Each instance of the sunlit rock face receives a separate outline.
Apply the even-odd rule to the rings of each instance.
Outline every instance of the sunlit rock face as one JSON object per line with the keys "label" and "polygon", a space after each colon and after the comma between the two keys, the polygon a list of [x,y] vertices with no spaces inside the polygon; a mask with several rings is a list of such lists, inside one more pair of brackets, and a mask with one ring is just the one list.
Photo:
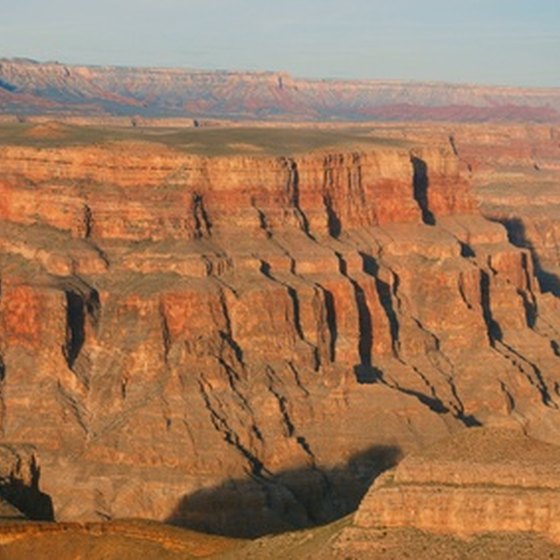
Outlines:
{"label": "sunlit rock face", "polygon": [[[407,453],[460,428],[492,423],[521,424],[526,431],[552,440],[558,437],[559,338],[558,299],[539,290],[529,249],[511,245],[505,227],[482,217],[470,192],[468,167],[448,144],[419,143],[415,148],[380,147],[365,151],[328,151],[284,158],[254,157],[205,158],[146,143],[40,148],[9,146],[0,147],[0,272],[1,428],[4,441],[32,445],[40,458],[40,489],[52,498],[56,517],[62,520],[150,517],[232,534],[249,535],[324,522],[355,509],[374,476]],[[255,514],[249,518],[238,515],[240,508]]]}
{"label": "sunlit rock face", "polygon": [[558,544],[560,540],[560,527],[557,520],[560,507],[560,480],[557,475],[560,458],[560,447],[529,438],[520,430],[488,429],[476,428],[443,440],[420,452],[411,454],[395,469],[379,478],[363,500],[354,519],[354,527],[365,531],[382,527],[411,527],[435,533],[456,535],[464,538],[478,534],[507,533],[536,533]]}

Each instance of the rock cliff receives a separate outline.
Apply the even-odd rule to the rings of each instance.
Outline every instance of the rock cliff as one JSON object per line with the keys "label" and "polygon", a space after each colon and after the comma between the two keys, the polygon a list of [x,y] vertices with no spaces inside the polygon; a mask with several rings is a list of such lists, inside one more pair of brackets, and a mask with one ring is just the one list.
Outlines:
{"label": "rock cliff", "polygon": [[560,447],[529,439],[523,432],[477,429],[463,431],[460,436],[443,440],[419,453],[411,453],[396,469],[381,476],[365,497],[354,519],[354,528],[346,531],[354,534],[382,527],[392,528],[409,527],[436,533],[445,533],[463,537],[479,534],[506,533],[537,533],[558,544],[560,540],[560,528],[558,524],[558,514],[560,506],[560,482],[557,475]]}
{"label": "rock cliff", "polygon": [[503,225],[507,229],[510,242],[529,251],[534,262],[536,275],[543,290],[559,296],[560,258],[560,202],[558,186],[560,179],[560,132],[556,126],[494,124],[483,125],[420,125],[403,127],[393,126],[385,127],[385,134],[402,139],[447,143],[469,170],[474,195],[480,203],[480,209],[484,216]]}
{"label": "rock cliff", "polygon": [[[552,440],[558,437],[560,323],[556,298],[540,292],[529,251],[509,244],[505,227],[482,218],[470,193],[467,168],[449,146],[382,147],[364,151],[328,151],[290,157],[201,158],[150,143],[117,143],[80,147],[0,147],[0,279],[1,429],[3,441],[34,445],[41,457],[41,489],[52,497],[58,520],[84,520],[139,516],[165,519],[196,528],[246,536],[323,522],[353,510],[375,474],[395,463],[399,456],[465,426],[512,422]],[[240,508],[253,514],[239,517]]]}

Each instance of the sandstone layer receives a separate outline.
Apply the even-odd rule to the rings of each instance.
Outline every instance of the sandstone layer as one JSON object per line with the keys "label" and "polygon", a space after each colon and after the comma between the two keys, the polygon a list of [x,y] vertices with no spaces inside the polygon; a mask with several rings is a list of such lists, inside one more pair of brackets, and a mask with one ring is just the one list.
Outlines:
{"label": "sandstone layer", "polygon": [[353,510],[373,477],[405,453],[463,427],[489,423],[522,424],[528,432],[558,440],[559,335],[558,302],[552,293],[541,293],[529,250],[511,245],[504,227],[481,217],[469,188],[469,170],[448,143],[440,146],[419,142],[414,148],[380,147],[364,151],[328,151],[290,157],[203,158],[151,143],[121,143],[66,147],[0,146],[1,286],[0,321],[2,440],[34,446],[41,458],[40,489],[52,498],[57,520],[85,520],[143,516],[230,534],[251,535],[324,522]]}
{"label": "sandstone layer", "polygon": [[560,541],[559,509],[560,505],[560,481],[558,474],[560,447],[531,439],[520,431],[477,429],[464,430],[459,436],[447,439],[405,458],[396,469],[379,477],[362,502],[354,519],[353,528],[345,531],[354,536],[384,528],[408,528],[443,534],[448,534],[464,538],[479,534],[531,533],[540,535],[559,545]]}

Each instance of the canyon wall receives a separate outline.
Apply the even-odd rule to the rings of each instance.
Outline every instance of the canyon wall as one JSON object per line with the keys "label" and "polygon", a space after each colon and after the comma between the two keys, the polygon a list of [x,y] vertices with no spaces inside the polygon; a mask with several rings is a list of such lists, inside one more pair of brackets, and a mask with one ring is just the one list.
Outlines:
{"label": "canyon wall", "polygon": [[404,149],[388,147],[362,151],[331,151],[284,158],[251,157],[207,158],[188,155],[151,143],[117,143],[85,147],[45,148],[0,147],[0,274],[1,434],[6,443],[32,445],[41,460],[40,489],[52,498],[58,520],[86,520],[138,516],[169,520],[195,528],[246,535],[325,522],[354,509],[375,474],[395,463],[401,455],[466,426],[519,423],[531,434],[558,440],[560,326],[557,298],[538,287],[529,250],[510,245],[505,227],[481,217],[469,188],[468,169],[448,144]]}

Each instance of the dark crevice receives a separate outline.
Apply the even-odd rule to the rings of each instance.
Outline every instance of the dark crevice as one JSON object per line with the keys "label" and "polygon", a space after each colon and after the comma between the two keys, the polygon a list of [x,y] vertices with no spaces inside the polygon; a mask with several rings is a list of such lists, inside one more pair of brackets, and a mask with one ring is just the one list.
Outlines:
{"label": "dark crevice", "polygon": [[495,341],[502,341],[502,332],[498,323],[493,319],[490,302],[490,277],[487,271],[481,270],[480,273],[480,283],[481,305],[484,319],[486,326],[488,339],[491,347],[495,347]]}
{"label": "dark crevice", "polygon": [[236,359],[240,366],[245,367],[244,356],[243,351],[239,344],[235,341],[230,333],[222,331],[219,332],[221,338],[228,346],[234,353]]}
{"label": "dark crevice", "polygon": [[337,326],[336,313],[333,294],[328,290],[323,288],[324,299],[325,305],[327,325],[330,337],[329,344],[329,359],[331,362],[335,362],[336,352],[336,343],[338,334],[337,331]]}
{"label": "dark crevice", "polygon": [[243,350],[235,340],[233,336],[231,321],[224,292],[222,291],[220,295],[220,303],[223,316],[226,322],[226,331],[220,331],[221,338],[233,351],[237,361],[243,368],[245,366]]}
{"label": "dark crevice", "polygon": [[479,427],[483,426],[482,422],[475,417],[477,416],[471,415],[466,415],[462,412],[455,417],[462,422],[464,426],[468,428],[473,427]]}
{"label": "dark crevice", "polygon": [[529,265],[527,253],[521,253],[522,269],[525,276],[525,282],[526,290],[523,290],[521,294],[523,298],[526,312],[527,325],[532,329],[535,325],[538,313],[538,309],[536,297],[531,288],[532,286],[532,276]]}
{"label": "dark crevice", "polygon": [[316,458],[309,444],[302,435],[297,435],[297,431],[294,423],[289,413],[288,406],[288,399],[274,386],[278,379],[278,378],[275,372],[269,367],[267,367],[268,388],[277,400],[280,412],[286,429],[286,433],[288,437],[295,437],[296,442],[311,461],[314,466],[315,464]]}
{"label": "dark crevice", "polygon": [[93,326],[97,325],[99,318],[100,308],[99,295],[96,290],[92,290],[88,293],[82,293],[70,290],[65,291],[66,303],[66,341],[63,350],[68,366],[72,368],[82,348],[85,341],[85,329],[86,319],[88,316]]}
{"label": "dark crevice", "polygon": [[[460,421],[467,427],[473,427],[482,426],[482,423],[474,415],[470,414],[465,414],[465,408],[463,403],[459,395],[457,387],[454,381],[454,375],[450,375],[452,376],[448,376],[448,383],[450,387],[452,395],[456,402],[459,406],[459,409],[455,411],[455,417]],[[443,355],[446,360],[448,359]]]}
{"label": "dark crevice", "polygon": [[305,396],[305,397],[309,397],[310,395],[309,391],[306,388],[303,384],[301,378],[300,374],[295,365],[290,361],[289,362],[288,360],[287,365],[293,376],[297,386],[302,392]]}
{"label": "dark crevice", "polygon": [[[283,286],[288,290],[288,294],[293,303],[296,330],[301,339],[310,345],[313,349],[315,364],[315,370],[318,370],[321,364],[319,348],[306,340],[300,322],[299,301],[297,293],[295,289],[285,282],[278,280],[272,273],[270,264],[261,259],[260,270],[267,278]],[[329,350],[329,360],[334,361],[337,332],[335,308],[332,293],[327,290],[319,283],[313,282],[314,288],[324,294],[327,327],[330,335]],[[309,282],[300,276],[296,270],[296,260],[285,246],[276,239],[272,239],[272,243],[276,245],[289,260],[290,264],[290,273],[300,278],[307,283]],[[266,217],[255,205],[253,200],[252,205],[258,213],[261,227],[267,234],[267,238],[272,238],[272,233],[266,220]]]}
{"label": "dark crevice", "polygon": [[84,218],[83,216],[84,224],[84,238],[90,238],[92,233],[93,225],[93,215],[90,207],[86,203],[84,206]]}
{"label": "dark crevice", "polygon": [[339,238],[341,231],[341,222],[339,218],[334,210],[331,199],[330,195],[327,194],[323,196],[323,202],[326,210],[327,216],[327,224],[329,235],[335,238]]}
{"label": "dark crevice", "polygon": [[268,387],[269,390],[275,398],[277,402],[284,425],[286,429],[286,433],[287,437],[293,437],[295,433],[295,427],[292,421],[288,412],[286,398],[282,395],[275,389],[272,376],[270,372],[271,368],[267,367]]}
{"label": "dark crevice", "polygon": [[436,225],[435,216],[429,208],[429,182],[427,165],[425,161],[415,156],[411,156],[411,161],[413,168],[413,191],[414,199],[416,200],[421,211],[422,219],[423,223],[430,225]]}
{"label": "dark crevice", "polygon": [[261,260],[260,270],[265,276],[274,282],[279,284],[286,288],[288,294],[292,302],[294,317],[294,325],[299,338],[304,340],[303,328],[301,327],[299,301],[295,288],[277,279],[272,275],[269,263]]}
{"label": "dark crevice", "polygon": [[272,238],[273,234],[269,224],[265,213],[259,208],[256,205],[254,198],[251,199],[251,204],[257,213],[259,221],[259,225],[261,229],[265,232],[266,236],[268,239]]}
{"label": "dark crevice", "polygon": [[378,277],[379,265],[373,257],[364,253],[360,253],[363,260],[363,271],[373,277],[376,285],[376,289],[380,303],[383,309],[389,325],[393,355],[398,357],[399,349],[399,323],[395,309],[393,305],[393,292],[389,284],[382,280]]}
{"label": "dark crevice", "polygon": [[500,386],[506,400],[507,406],[507,411],[511,414],[515,408],[515,401],[512,395],[508,389],[504,382],[500,381]]}
{"label": "dark crevice", "polygon": [[66,294],[66,323],[67,327],[66,338],[66,342],[64,352],[68,366],[72,368],[76,359],[80,352],[85,340],[85,306],[81,295],[68,291]]}
{"label": "dark crevice", "polygon": [[394,355],[397,356],[399,352],[399,345],[400,337],[399,330],[400,328],[398,319],[393,304],[391,288],[387,283],[378,278],[375,278],[377,292],[379,296],[379,300],[384,311],[389,324],[391,338],[392,350]]}
{"label": "dark crevice", "polygon": [[[160,328],[162,335],[162,339],[164,351],[164,362],[167,363],[168,356],[171,346],[171,337],[168,324],[167,318],[164,310],[163,305],[160,304],[159,308]],[[123,390],[123,399],[126,392],[126,385],[124,385]]]}
{"label": "dark crevice", "polygon": [[454,155],[458,157],[459,157],[459,153],[457,147],[454,136],[451,133],[448,138],[450,145]]}
{"label": "dark crevice", "polygon": [[351,284],[353,288],[355,301],[358,314],[358,325],[359,333],[358,350],[360,358],[360,363],[355,366],[354,370],[359,382],[366,383],[371,383],[377,381],[380,375],[380,371],[372,366],[371,356],[372,346],[373,328],[371,314],[367,301],[365,293],[359,283],[348,275],[348,269],[346,261],[341,253],[335,252],[339,262],[339,271]]}
{"label": "dark crevice", "polygon": [[[536,387],[540,394],[544,405],[554,408],[558,408],[558,407],[552,398],[541,371],[537,365],[523,356],[514,348],[502,340],[496,349],[514,365],[520,372],[524,374],[532,385]],[[529,368],[530,372],[528,373],[525,368]],[[505,352],[502,347],[506,349]],[[509,353],[510,353],[514,356],[512,357]]]}
{"label": "dark crevice", "polygon": [[470,245],[462,241],[458,240],[460,247],[460,252],[461,256],[467,258],[474,257],[476,256],[474,251]]}
{"label": "dark crevice", "polygon": [[415,397],[419,402],[426,406],[432,411],[439,414],[444,414],[450,412],[450,409],[444,405],[442,401],[438,398],[433,396],[429,396],[415,390],[406,388],[399,386],[393,386],[393,388],[404,394]]}
{"label": "dark crevice", "polygon": [[[233,395],[238,398],[238,403],[241,403],[242,408],[252,416],[252,410],[249,402],[247,399],[239,389],[237,385],[240,381],[240,377],[236,370],[232,367],[221,357],[217,357],[218,363],[222,366],[223,370],[226,375],[228,383]],[[261,439],[260,434],[258,439]]]}
{"label": "dark crevice", "polygon": [[206,387],[206,382],[201,375],[198,382],[200,392],[214,428],[223,435],[225,441],[239,452],[249,463],[251,475],[260,476],[267,472],[262,462],[248,449],[244,446],[235,432],[229,425],[225,417],[219,413],[212,404],[211,393],[211,389]]}
{"label": "dark crevice", "polygon": [[522,290],[518,290],[517,292],[522,299],[523,304],[525,313],[526,323],[529,328],[533,329],[536,323],[537,317],[537,311],[536,304],[534,299],[530,298],[526,291]]}
{"label": "dark crevice", "polygon": [[294,317],[294,324],[299,338],[303,340],[304,336],[303,330],[301,325],[300,312],[300,305],[299,300],[296,289],[290,286],[286,286],[287,291],[290,298],[292,302]]}
{"label": "dark crevice", "polygon": [[98,324],[100,315],[101,307],[100,303],[99,294],[97,291],[92,289],[89,293],[85,301],[86,305],[86,311],[91,320],[93,325],[95,326]]}
{"label": "dark crevice", "polygon": [[211,237],[212,225],[204,205],[203,196],[197,193],[194,193],[192,199],[192,209],[195,225],[195,229],[194,234],[195,238],[199,239],[203,237]]}
{"label": "dark crevice", "polygon": [[327,224],[329,235],[335,238],[338,238],[341,232],[341,222],[336,212],[333,207],[333,203],[331,193],[334,188],[333,171],[330,165],[332,161],[332,156],[327,156],[324,161],[323,188],[323,202],[327,216]]}
{"label": "dark crevice", "polygon": [[296,162],[292,159],[284,159],[288,170],[288,179],[286,189],[290,205],[292,206],[298,219],[301,228],[310,239],[315,240],[315,239],[310,230],[310,227],[306,216],[300,206],[299,172]]}
{"label": "dark crevice", "polygon": [[464,302],[468,309],[472,310],[473,308],[472,304],[469,301],[466,294],[465,290],[463,273],[459,273],[458,284],[458,290],[461,298],[463,302]]}
{"label": "dark crevice", "polygon": [[[280,280],[273,275],[270,264],[261,259],[260,270],[266,277],[286,288],[288,294],[291,300],[294,314],[294,325],[299,338],[309,345],[312,349],[314,360],[314,370],[318,371],[321,365],[321,358],[319,348],[306,339],[301,325],[300,314],[300,304],[297,290],[286,282]],[[331,337],[330,347],[333,348],[334,342],[336,338],[336,318],[334,314],[334,305],[329,310],[328,299],[330,293],[317,283],[313,283],[314,288],[325,294],[326,310],[327,314],[326,318]],[[296,260],[286,248],[276,240],[272,240],[275,245],[283,252],[290,262],[290,273],[300,278],[296,271]],[[334,360],[334,349],[329,353]]]}

